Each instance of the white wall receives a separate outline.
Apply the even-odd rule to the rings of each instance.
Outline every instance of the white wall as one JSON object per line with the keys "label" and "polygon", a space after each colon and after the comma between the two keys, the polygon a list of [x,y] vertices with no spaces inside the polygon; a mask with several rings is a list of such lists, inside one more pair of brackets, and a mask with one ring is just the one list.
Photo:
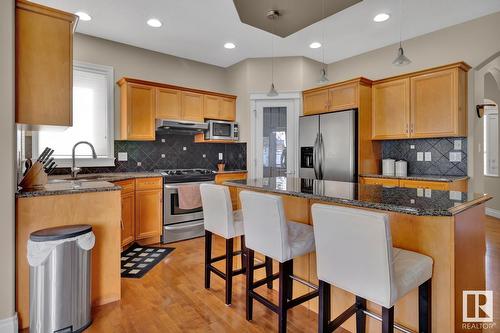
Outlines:
{"label": "white wall", "polygon": [[469,74],[469,113],[468,125],[469,130],[468,141],[468,169],[473,181],[469,183],[474,191],[481,192],[486,191],[497,198],[487,203],[488,207],[500,210],[500,186],[489,186],[485,189],[485,183],[500,185],[500,179],[488,180],[482,175],[482,159],[478,149],[478,144],[482,142],[482,121],[475,116],[475,105],[481,103],[484,96],[483,87],[477,85],[475,77],[475,68],[491,56],[500,51],[500,13],[496,13],[415,38],[404,42],[405,53],[412,61],[411,65],[400,67],[392,65],[392,60],[396,57],[397,45],[388,46],[337,62],[328,65],[328,74],[331,81],[340,81],[356,77],[363,76],[373,80],[460,61],[464,61],[473,67]]}
{"label": "white wall", "polygon": [[14,1],[0,1],[0,43],[1,47],[0,68],[0,149],[4,161],[0,165],[0,266],[2,270],[0,277],[0,332],[8,332],[9,323],[7,318],[11,318],[15,312],[15,238],[14,225],[15,215],[14,204],[15,182],[15,141],[14,118]]}

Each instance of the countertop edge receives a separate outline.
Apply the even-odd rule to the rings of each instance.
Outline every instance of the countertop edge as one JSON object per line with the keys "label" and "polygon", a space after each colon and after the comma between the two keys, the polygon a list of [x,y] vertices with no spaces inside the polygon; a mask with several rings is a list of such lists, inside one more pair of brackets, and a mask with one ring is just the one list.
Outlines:
{"label": "countertop edge", "polygon": [[15,192],[15,199],[26,198],[33,198],[45,196],[57,196],[77,194],[92,193],[104,192],[121,191],[121,187],[116,185],[106,187],[89,188],[73,189],[51,190],[44,190],[21,192]]}
{"label": "countertop edge", "polygon": [[380,175],[378,174],[360,174],[359,177],[374,178],[383,178],[390,179],[409,180],[424,181],[447,182],[451,182],[465,180],[467,180],[471,177],[467,176],[450,176],[416,175],[412,175],[404,177],[402,176]]}

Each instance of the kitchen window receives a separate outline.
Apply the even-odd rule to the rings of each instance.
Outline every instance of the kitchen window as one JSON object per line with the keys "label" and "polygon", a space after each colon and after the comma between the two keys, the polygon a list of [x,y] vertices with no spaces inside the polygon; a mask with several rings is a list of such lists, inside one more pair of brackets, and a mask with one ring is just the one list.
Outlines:
{"label": "kitchen window", "polygon": [[114,96],[113,71],[112,67],[80,62],[74,62],[73,67],[73,126],[61,131],[43,130],[33,137],[33,149],[33,156],[37,156],[46,147],[50,147],[55,150],[53,155],[59,167],[67,167],[71,166],[72,149],[74,144],[79,141],[89,141],[95,148],[98,158],[93,160],[90,148],[85,145],[78,146],[76,150],[77,165],[87,167],[114,166],[114,107],[113,102]]}

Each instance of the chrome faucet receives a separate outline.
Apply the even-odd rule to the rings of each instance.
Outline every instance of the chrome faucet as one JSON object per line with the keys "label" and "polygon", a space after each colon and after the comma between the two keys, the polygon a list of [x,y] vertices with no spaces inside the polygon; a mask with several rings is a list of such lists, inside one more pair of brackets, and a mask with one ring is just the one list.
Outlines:
{"label": "chrome faucet", "polygon": [[76,167],[75,160],[75,151],[77,146],[81,144],[86,144],[90,147],[92,151],[92,155],[93,159],[97,159],[97,156],[94,147],[90,142],[85,141],[81,141],[74,144],[72,151],[72,162],[71,175],[73,179],[76,179],[77,175],[81,170],[80,168]]}

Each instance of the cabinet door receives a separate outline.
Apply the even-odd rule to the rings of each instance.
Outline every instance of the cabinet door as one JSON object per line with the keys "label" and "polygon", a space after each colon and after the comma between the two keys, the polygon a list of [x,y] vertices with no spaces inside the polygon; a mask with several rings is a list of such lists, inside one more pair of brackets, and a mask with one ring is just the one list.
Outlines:
{"label": "cabinet door", "polygon": [[458,69],[452,69],[423,75],[417,76],[411,78],[411,129],[410,127],[411,136],[416,138],[427,137],[433,137],[454,136],[458,135],[458,123],[459,119],[458,102]]}
{"label": "cabinet door", "polygon": [[410,103],[409,99],[410,83],[409,79],[406,78],[373,85],[372,90],[372,139],[388,139],[409,138],[409,123]]}
{"label": "cabinet door", "polygon": [[123,247],[131,243],[135,240],[135,195],[133,191],[128,193],[122,193],[121,200],[122,211],[121,220],[122,224],[121,237],[121,246]]}
{"label": "cabinet door", "polygon": [[203,112],[205,120],[206,119],[220,119],[221,102],[221,98],[217,96],[208,95],[204,95],[203,100],[204,98],[204,108]]}
{"label": "cabinet door", "polygon": [[236,100],[233,98],[222,98],[221,100],[220,119],[222,120],[231,121],[235,121],[236,119]]}
{"label": "cabinet door", "polygon": [[329,92],[327,88],[323,90],[317,91],[312,92],[304,93],[303,97],[304,99],[304,108],[303,115],[309,115],[316,114],[328,112],[328,106]]}
{"label": "cabinet door", "polygon": [[182,118],[181,107],[181,93],[179,90],[163,88],[157,88],[157,101],[156,118],[161,119],[166,119],[179,120]]}
{"label": "cabinet door", "polygon": [[343,85],[329,89],[329,111],[337,111],[346,110],[350,109],[357,108],[358,92],[358,84],[347,84]]}
{"label": "cabinet door", "polygon": [[183,91],[182,94],[182,119],[185,120],[197,121],[201,122],[204,120],[203,111],[203,95],[196,93],[189,92]]}
{"label": "cabinet door", "polygon": [[62,12],[53,10],[49,8],[26,2],[17,2],[16,7],[16,123],[36,125],[72,126],[72,51],[73,25],[75,21],[75,16]]}
{"label": "cabinet door", "polygon": [[135,191],[135,239],[142,239],[161,235],[162,219],[162,189],[155,189],[151,190]]}
{"label": "cabinet door", "polygon": [[128,83],[127,90],[127,140],[155,140],[155,125],[156,103],[156,92],[154,87],[145,85]]}

